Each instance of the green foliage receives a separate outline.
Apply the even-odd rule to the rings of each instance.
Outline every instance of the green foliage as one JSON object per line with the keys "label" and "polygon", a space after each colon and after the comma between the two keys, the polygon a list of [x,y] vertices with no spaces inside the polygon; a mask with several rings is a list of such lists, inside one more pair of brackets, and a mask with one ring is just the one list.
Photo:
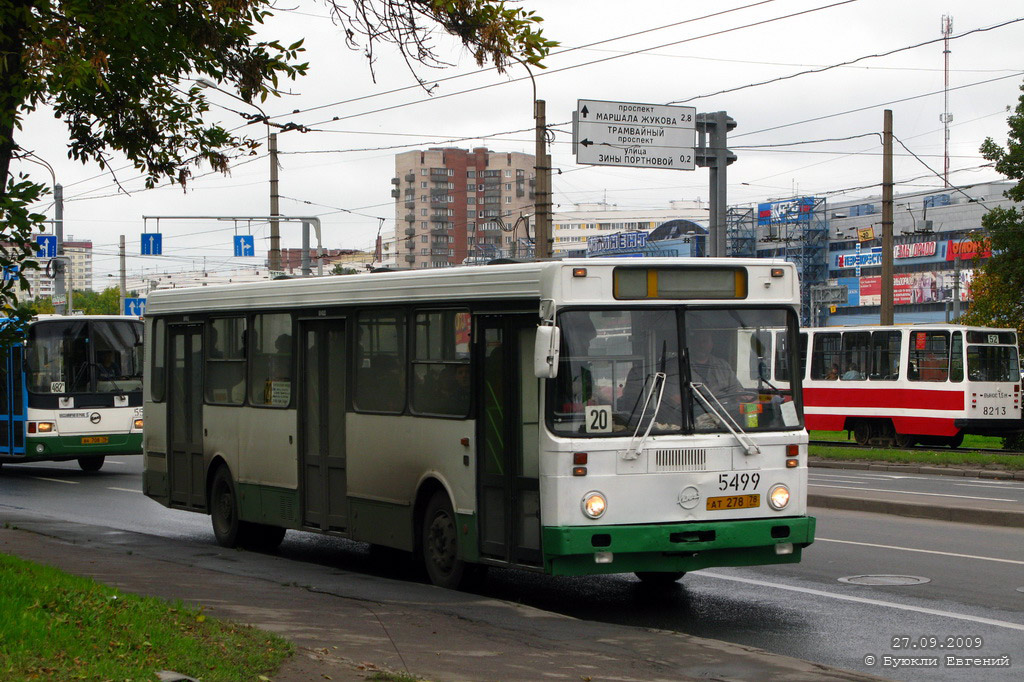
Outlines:
{"label": "green foliage", "polygon": [[206,617],[200,609],[124,593],[88,579],[71,576],[57,570],[0,554],[0,633],[0,676],[6,680],[153,680],[158,670],[173,670],[207,681],[254,680],[277,669],[292,652],[292,645],[278,636],[251,628]]}
{"label": "green foliage", "polygon": [[[1024,340],[1024,215],[1015,207],[1006,208],[995,207],[983,216],[982,225],[990,240],[993,254],[972,283],[972,302],[968,311],[961,319],[964,323],[1016,328]],[[979,149],[985,159],[994,162],[995,169],[1007,178],[1017,181],[1015,186],[1005,192],[1006,197],[1018,202],[1024,201],[1024,95],[1021,95],[1013,115],[1008,118],[1008,144],[1004,149],[988,137]]]}
{"label": "green foliage", "polygon": [[120,292],[118,287],[110,287],[101,292],[97,292],[90,290],[85,291],[75,290],[72,297],[72,303],[76,311],[80,311],[85,314],[94,314],[115,315],[121,313],[120,302]]}

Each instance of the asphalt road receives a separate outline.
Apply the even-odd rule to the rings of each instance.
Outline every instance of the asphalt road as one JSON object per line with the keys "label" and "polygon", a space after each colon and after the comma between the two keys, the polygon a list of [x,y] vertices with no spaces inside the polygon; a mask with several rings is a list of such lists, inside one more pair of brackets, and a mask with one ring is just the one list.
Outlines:
{"label": "asphalt road", "polygon": [[[559,578],[494,569],[478,593],[584,619],[677,631],[739,643],[834,666],[905,680],[1020,680],[1024,662],[1024,530],[986,525],[971,525],[856,512],[813,509],[818,519],[818,539],[798,565],[703,570],[686,576],[677,588],[667,593],[650,593],[631,576]],[[213,539],[207,516],[165,509],[141,495],[141,458],[111,458],[99,474],[83,474],[74,463],[3,467],[0,471],[0,516],[27,513],[128,531],[213,546]],[[927,494],[931,500],[947,496],[951,504],[981,504],[976,499],[1021,501],[1023,485],[918,475],[906,476],[811,470],[814,488],[884,489],[897,494]],[[282,556],[309,565],[356,572],[385,601],[396,583],[372,580],[374,576],[416,580],[399,557],[383,564],[362,545],[328,537],[290,532],[280,550]],[[1010,656],[1010,668],[966,669],[946,666],[946,655]],[[884,667],[885,656],[915,659],[940,658],[939,667]]]}

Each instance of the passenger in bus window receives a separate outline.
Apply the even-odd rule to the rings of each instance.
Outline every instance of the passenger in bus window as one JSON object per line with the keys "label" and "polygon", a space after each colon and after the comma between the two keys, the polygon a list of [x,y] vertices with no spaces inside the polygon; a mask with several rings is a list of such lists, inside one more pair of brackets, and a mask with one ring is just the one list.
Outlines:
{"label": "passenger in bus window", "polygon": [[840,377],[840,373],[838,364],[833,364],[827,374],[824,378],[827,380],[838,380]]}
{"label": "passenger in bus window", "polygon": [[114,352],[112,350],[100,351],[99,357],[98,370],[98,378],[101,380],[109,380],[116,379],[120,374],[117,364]]}
{"label": "passenger in bus window", "polygon": [[863,380],[863,375],[859,370],[859,366],[854,361],[848,365],[847,371],[841,377],[843,381],[854,380]]}
{"label": "passenger in bus window", "polygon": [[749,390],[743,387],[729,363],[712,352],[714,344],[712,334],[707,331],[698,331],[693,337],[689,344],[691,377],[693,382],[704,384],[714,394],[718,397],[750,394]]}

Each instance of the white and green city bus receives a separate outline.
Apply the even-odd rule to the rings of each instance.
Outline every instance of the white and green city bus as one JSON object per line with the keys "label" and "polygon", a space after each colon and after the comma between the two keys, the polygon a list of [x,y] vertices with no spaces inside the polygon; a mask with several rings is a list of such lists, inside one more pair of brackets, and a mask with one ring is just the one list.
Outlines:
{"label": "white and green city bus", "polygon": [[69,316],[45,315],[28,322],[24,340],[0,351],[0,464],[76,460],[83,470],[93,472],[101,468],[107,455],[141,454],[143,426],[142,388],[143,324],[140,319],[120,316],[76,315]]}
{"label": "white and green city bus", "polygon": [[[330,534],[412,552],[421,558],[433,583],[453,587],[483,566],[511,566],[558,575],[632,572],[648,583],[669,583],[691,570],[707,567],[797,562],[814,535],[814,519],[806,514],[807,454],[798,380],[781,389],[749,378],[743,386],[715,386],[727,367],[764,365],[751,338],[760,330],[785,331],[795,349],[799,287],[792,264],[762,260],[662,258],[552,261],[367,274],[159,291],[148,297],[144,493],[166,506],[211,514],[216,540],[226,546],[275,547],[289,528]],[[713,358],[698,358],[689,346],[709,334]]]}

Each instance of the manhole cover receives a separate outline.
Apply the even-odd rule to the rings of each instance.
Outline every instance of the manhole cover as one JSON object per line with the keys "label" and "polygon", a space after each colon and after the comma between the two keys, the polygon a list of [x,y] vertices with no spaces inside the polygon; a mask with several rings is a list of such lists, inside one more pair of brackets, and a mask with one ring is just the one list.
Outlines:
{"label": "manhole cover", "polygon": [[885,586],[901,586],[922,584],[930,582],[930,579],[925,577],[900,575],[858,575],[839,578],[839,582],[862,585]]}

